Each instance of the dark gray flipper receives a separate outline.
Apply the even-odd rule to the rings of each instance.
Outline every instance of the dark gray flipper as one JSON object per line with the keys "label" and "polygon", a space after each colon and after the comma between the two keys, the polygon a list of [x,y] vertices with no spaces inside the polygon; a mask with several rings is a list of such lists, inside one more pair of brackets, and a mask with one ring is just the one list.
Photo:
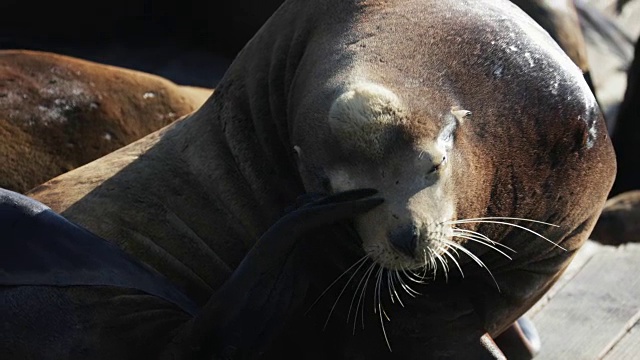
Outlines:
{"label": "dark gray flipper", "polygon": [[169,301],[191,315],[197,315],[199,310],[196,304],[159,273],[136,260],[119,248],[57,214],[45,205],[23,195],[0,188],[0,286],[40,285],[45,286],[115,286],[140,290]]}
{"label": "dark gray flipper", "polygon": [[[256,243],[229,279],[204,307],[202,313],[187,325],[166,351],[163,358],[169,359],[205,357],[215,354],[224,358],[231,357],[256,356],[266,349],[270,341],[279,334],[286,319],[300,309],[311,279],[301,274],[299,261],[303,261],[314,254],[300,254],[298,243],[303,246],[303,239],[313,238],[315,230],[326,233],[324,228],[352,218],[373,208],[384,201],[380,198],[371,197],[378,191],[370,189],[360,189],[324,197],[313,197],[314,201],[288,213],[271,227]],[[336,236],[347,237],[346,241],[352,240],[353,232],[343,231]]]}

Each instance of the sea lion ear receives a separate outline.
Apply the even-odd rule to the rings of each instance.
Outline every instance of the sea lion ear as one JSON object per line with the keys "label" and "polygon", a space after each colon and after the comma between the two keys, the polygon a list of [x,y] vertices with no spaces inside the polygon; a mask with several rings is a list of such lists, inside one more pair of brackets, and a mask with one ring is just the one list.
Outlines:
{"label": "sea lion ear", "polygon": [[399,125],[405,122],[405,110],[399,98],[390,90],[380,85],[372,83],[360,83],[349,87],[334,100],[329,112],[329,122],[331,130],[343,142],[367,152],[380,152],[384,145],[382,143],[386,130],[395,125]]}
{"label": "sea lion ear", "polygon": [[377,127],[381,125],[391,125],[400,123],[403,119],[403,107],[398,97],[390,90],[380,85],[371,83],[360,83],[352,86],[338,96],[334,101],[331,107],[329,117],[332,130],[338,130],[352,128],[360,128]]}
{"label": "sea lion ear", "polygon": [[296,161],[300,161],[299,160],[301,156],[301,150],[300,146],[296,145],[294,146],[293,147],[293,154]]}
{"label": "sea lion ear", "polygon": [[457,120],[459,124],[462,124],[472,116],[472,112],[468,110],[462,109],[458,107],[452,107],[451,112],[451,114],[453,114]]}

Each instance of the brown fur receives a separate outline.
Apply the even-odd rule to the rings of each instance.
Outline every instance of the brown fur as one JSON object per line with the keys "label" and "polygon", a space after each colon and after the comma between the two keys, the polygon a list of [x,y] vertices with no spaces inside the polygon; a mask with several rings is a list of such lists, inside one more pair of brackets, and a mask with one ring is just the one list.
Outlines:
{"label": "brown fur", "polygon": [[113,151],[152,132],[197,109],[210,94],[210,90],[196,88],[182,87],[160,77],[144,73],[44,52],[5,50],[0,52],[0,165],[0,187],[20,192],[24,192],[43,182]]}
{"label": "brown fur", "polygon": [[[493,0],[453,1],[361,1],[353,0],[313,1],[291,0],[285,3],[241,52],[208,102],[192,115],[90,164],[58,177],[33,190],[30,195],[119,246],[165,275],[203,306],[232,273],[256,240],[302,192],[327,191],[323,178],[329,168],[339,162],[353,162],[376,175],[382,167],[410,177],[420,177],[397,152],[375,164],[341,151],[326,122],[332,101],[358,74],[393,91],[407,107],[405,134],[421,139],[434,135],[455,105],[474,113],[456,132],[450,186],[454,190],[447,199],[455,204],[458,217],[501,216],[524,217],[558,224],[558,228],[529,225],[565,248],[567,252],[518,229],[489,225],[471,227],[517,251],[512,262],[470,244],[463,244],[479,255],[494,273],[500,292],[484,270],[465,260],[465,279],[451,272],[447,283],[442,277],[420,288],[424,295],[386,308],[393,321],[386,327],[395,352],[389,354],[378,326],[370,321],[367,305],[367,329],[354,335],[344,323],[346,308],[324,333],[321,328],[334,298],[307,317],[301,316],[286,323],[285,331],[270,353],[275,358],[406,358],[478,356],[471,351],[484,333],[499,334],[530,307],[555,282],[592,229],[615,175],[615,159],[600,113],[577,68],[558,46],[512,4]],[[381,196],[389,197],[399,186],[380,182],[371,177]],[[331,247],[299,261],[304,265],[310,260],[329,263]],[[150,329],[139,342],[165,338],[167,330]],[[136,345],[115,340],[110,345],[124,351]],[[293,155],[293,146],[301,146],[300,168]],[[324,289],[329,283],[316,283],[314,278],[304,282]],[[523,52],[528,50],[536,66],[531,66]],[[161,351],[163,341],[151,350]],[[129,327],[139,326],[132,317]]]}

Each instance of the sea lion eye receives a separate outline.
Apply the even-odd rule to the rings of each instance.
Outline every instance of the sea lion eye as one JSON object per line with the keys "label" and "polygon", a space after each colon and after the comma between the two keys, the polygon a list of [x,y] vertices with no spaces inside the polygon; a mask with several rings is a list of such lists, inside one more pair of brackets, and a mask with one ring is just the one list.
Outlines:
{"label": "sea lion eye", "polygon": [[427,173],[428,174],[432,174],[436,172],[440,169],[442,168],[442,167],[446,162],[446,156],[443,156],[440,162],[439,163],[435,163],[429,170]]}

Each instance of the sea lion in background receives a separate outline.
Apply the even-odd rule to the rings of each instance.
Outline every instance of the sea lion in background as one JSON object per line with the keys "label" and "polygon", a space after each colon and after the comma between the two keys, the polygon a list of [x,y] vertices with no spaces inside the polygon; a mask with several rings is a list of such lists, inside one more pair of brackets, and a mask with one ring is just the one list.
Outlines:
{"label": "sea lion in background", "polygon": [[91,161],[150,133],[197,109],[211,95],[211,90],[179,86],[155,75],[104,65],[65,56],[42,52],[11,50],[2,50],[0,54],[0,165],[0,187],[20,192],[24,192],[54,177]]}
{"label": "sea lion in background", "polygon": [[[64,339],[83,346],[63,348],[67,357],[82,356],[75,349],[148,357],[209,357],[235,351],[268,357],[371,359],[375,358],[492,357],[483,347],[521,316],[555,282],[589,234],[599,214],[615,175],[615,158],[599,109],[580,71],[549,36],[521,10],[506,1],[364,1],[348,0],[314,1],[286,1],[241,52],[209,100],[192,115],[96,161],[47,182],[28,194],[111,242],[167,277],[202,309],[196,318],[153,296],[117,288],[47,288],[77,320]],[[361,244],[350,237],[324,236],[273,252],[251,247],[301,194],[340,192],[374,187],[385,203],[353,219]],[[320,225],[314,232],[323,236],[333,228]],[[26,286],[24,292],[36,295],[43,289]],[[37,307],[53,312],[44,300]],[[262,266],[270,261],[281,261],[280,266]],[[427,284],[409,284],[410,278]],[[337,286],[329,286],[342,273]]]}
{"label": "sea lion in background", "polygon": [[616,152],[618,167],[617,176],[610,194],[611,198],[606,202],[602,213],[591,235],[592,239],[607,245],[619,245],[630,242],[640,242],[638,227],[640,223],[640,190],[640,164],[637,158],[637,151],[640,138],[640,42],[636,42],[634,59],[628,70],[627,85],[623,101],[620,107],[612,139]]}
{"label": "sea lion in background", "polygon": [[590,236],[591,239],[606,245],[619,245],[631,242],[640,242],[640,190],[635,190],[622,193],[608,199],[600,216]]}
{"label": "sea lion in background", "polygon": [[612,135],[612,139],[616,152],[618,167],[617,176],[610,195],[612,197],[626,192],[640,188],[640,162],[637,155],[640,141],[640,42],[636,42],[634,58],[631,65],[628,70],[627,79],[627,86],[622,103],[621,103],[616,121],[616,126]]}

